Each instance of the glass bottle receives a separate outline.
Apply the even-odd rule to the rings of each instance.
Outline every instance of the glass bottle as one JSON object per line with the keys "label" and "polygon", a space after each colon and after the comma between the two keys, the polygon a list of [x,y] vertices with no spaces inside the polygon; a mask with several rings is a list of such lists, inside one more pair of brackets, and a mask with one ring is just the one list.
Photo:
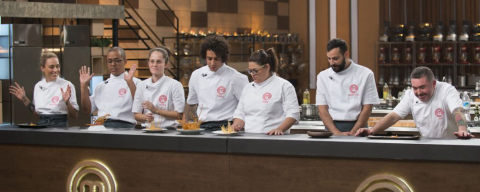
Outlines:
{"label": "glass bottle", "polygon": [[303,104],[310,104],[310,94],[308,88],[303,92]]}

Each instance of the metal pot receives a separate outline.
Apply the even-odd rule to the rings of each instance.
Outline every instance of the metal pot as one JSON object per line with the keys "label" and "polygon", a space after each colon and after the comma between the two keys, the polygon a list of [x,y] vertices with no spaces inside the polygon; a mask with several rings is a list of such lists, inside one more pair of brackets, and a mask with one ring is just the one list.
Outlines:
{"label": "metal pot", "polygon": [[304,115],[306,117],[314,117],[318,116],[318,113],[315,105],[313,104],[303,104],[302,107],[302,115]]}

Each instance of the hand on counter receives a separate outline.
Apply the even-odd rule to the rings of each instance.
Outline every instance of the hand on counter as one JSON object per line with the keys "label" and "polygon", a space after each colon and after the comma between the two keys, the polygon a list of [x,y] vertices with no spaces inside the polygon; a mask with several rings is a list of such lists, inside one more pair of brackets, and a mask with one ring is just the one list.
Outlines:
{"label": "hand on counter", "polygon": [[356,137],[361,136],[366,136],[374,134],[372,133],[374,132],[370,129],[366,128],[360,128],[356,133],[355,135]]}
{"label": "hand on counter", "polygon": [[277,128],[278,129],[274,129],[266,133],[266,135],[283,135],[284,134],[283,131]]}
{"label": "hand on counter", "polygon": [[459,139],[469,139],[475,137],[475,136],[470,133],[466,131],[457,131],[459,132],[454,132],[454,135]]}

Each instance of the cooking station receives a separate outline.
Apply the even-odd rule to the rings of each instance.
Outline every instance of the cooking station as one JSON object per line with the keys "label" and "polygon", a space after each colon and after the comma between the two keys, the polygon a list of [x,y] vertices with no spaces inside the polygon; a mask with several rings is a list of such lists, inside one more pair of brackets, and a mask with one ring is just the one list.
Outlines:
{"label": "cooking station", "polygon": [[369,186],[367,178],[387,175],[395,180],[404,182],[413,191],[479,191],[480,187],[473,181],[478,179],[480,168],[480,153],[474,153],[480,149],[480,139],[462,140],[434,140],[421,138],[420,140],[378,140],[361,137],[335,136],[324,139],[311,138],[305,134],[292,134],[280,136],[271,136],[245,133],[238,136],[227,137],[205,132],[199,135],[181,135],[177,130],[170,130],[164,133],[146,133],[135,129],[119,129],[103,131],[90,131],[81,127],[33,129],[21,129],[14,126],[2,126],[0,130],[0,148],[2,152],[0,179],[0,191],[32,191],[38,189],[46,191],[56,191],[66,185],[70,173],[77,163],[88,160],[102,162],[114,176],[117,187],[123,191],[310,191],[350,191],[361,190]]}

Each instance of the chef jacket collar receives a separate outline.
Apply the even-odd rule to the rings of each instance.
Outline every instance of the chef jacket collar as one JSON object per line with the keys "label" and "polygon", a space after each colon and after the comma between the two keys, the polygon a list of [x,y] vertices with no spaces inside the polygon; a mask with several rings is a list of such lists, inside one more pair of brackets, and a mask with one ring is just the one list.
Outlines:
{"label": "chef jacket collar", "polygon": [[165,81],[166,77],[165,73],[159,80],[156,81],[158,82],[153,83],[153,77],[150,77],[146,82],[147,87],[148,85],[148,89],[151,87],[156,88],[161,84],[162,84],[163,81]]}
{"label": "chef jacket collar", "polygon": [[124,77],[127,72],[125,70],[125,72],[117,76],[116,76],[112,74],[110,74],[110,79],[113,80],[124,80]]}
{"label": "chef jacket collar", "polygon": [[276,79],[276,73],[273,73],[271,76],[264,81],[260,83],[258,83],[252,82],[253,85],[258,86],[263,86],[269,84],[275,77]]}
{"label": "chef jacket collar", "polygon": [[227,67],[225,67],[226,65],[226,63],[222,63],[224,64],[215,72],[211,71],[207,65],[205,68],[205,69],[204,73],[208,75],[218,75],[222,74],[222,72],[226,70]]}
{"label": "chef jacket collar", "polygon": [[55,84],[59,78],[58,76],[55,80],[48,82],[47,83],[46,78],[42,78],[41,83],[42,81],[41,85],[44,87],[42,88],[49,88]]}

